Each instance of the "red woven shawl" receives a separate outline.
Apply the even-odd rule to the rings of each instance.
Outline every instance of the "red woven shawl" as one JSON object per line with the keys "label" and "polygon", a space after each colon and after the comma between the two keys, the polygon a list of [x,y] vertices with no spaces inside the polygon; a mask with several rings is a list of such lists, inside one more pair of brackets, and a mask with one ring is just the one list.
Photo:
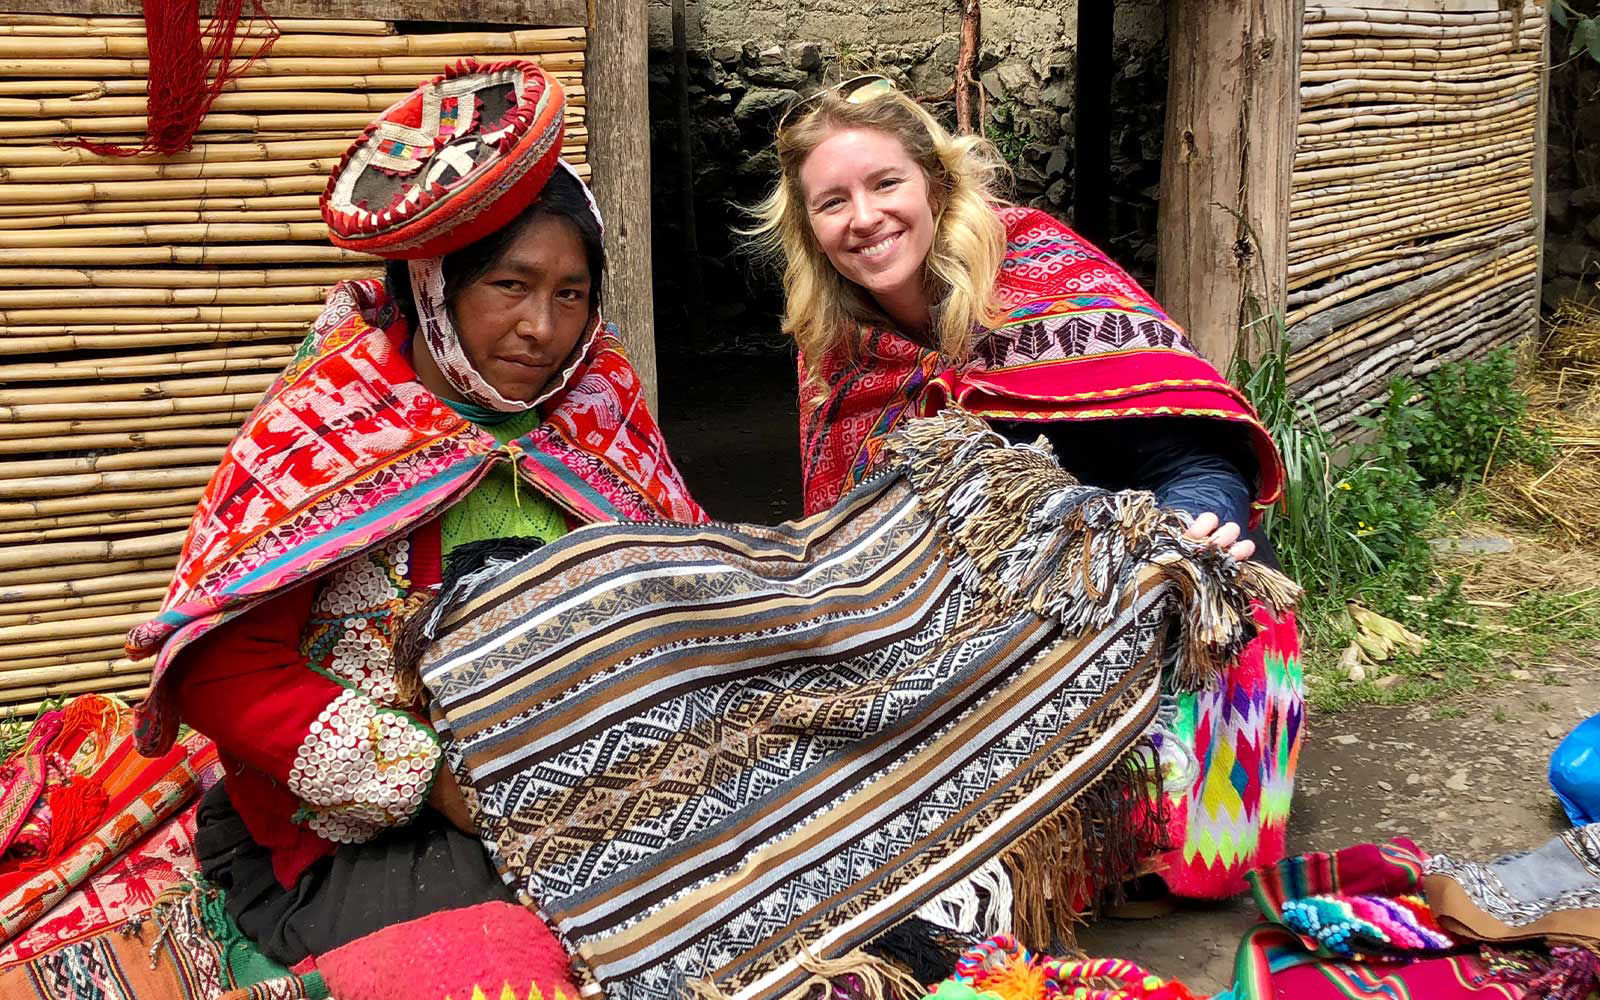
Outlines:
{"label": "red woven shawl", "polygon": [[156,656],[151,696],[139,706],[139,745],[147,754],[165,751],[177,730],[161,683],[179,651],[196,638],[263,599],[331,569],[436,515],[468,493],[497,461],[515,462],[526,480],[580,523],[613,520],[706,520],[675,467],[612,327],[595,326],[560,376],[563,389],[540,407],[543,422],[529,434],[502,446],[421,385],[404,349],[410,332],[378,281],[344,282],[330,293],[327,307],[298,353],[240,429],[202,495],[162,609],[155,618],[129,632],[126,649],[133,659]]}
{"label": "red woven shawl", "polygon": [[1262,508],[1277,501],[1283,472],[1275,446],[1246,399],[1195,351],[1182,330],[1126,272],[1060,222],[1039,210],[1006,206],[998,210],[1007,232],[1006,256],[994,291],[1007,313],[979,337],[972,360],[952,366],[940,354],[888,329],[867,327],[858,331],[854,352],[838,349],[824,358],[820,369],[827,392],[820,401],[801,398],[801,447],[806,513],[825,509],[870,472],[883,439],[904,420],[955,405],[989,418],[1025,421],[1085,421],[1148,416],[1194,416],[1245,425],[1260,467],[1255,503]]}

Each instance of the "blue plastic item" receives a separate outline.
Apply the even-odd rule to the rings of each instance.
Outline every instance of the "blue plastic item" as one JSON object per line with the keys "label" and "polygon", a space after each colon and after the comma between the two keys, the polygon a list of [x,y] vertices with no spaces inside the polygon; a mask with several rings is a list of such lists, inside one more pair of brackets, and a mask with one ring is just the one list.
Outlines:
{"label": "blue plastic item", "polygon": [[1581,723],[1563,739],[1552,756],[1549,772],[1550,783],[1572,823],[1582,825],[1600,821],[1600,715],[1595,715]]}

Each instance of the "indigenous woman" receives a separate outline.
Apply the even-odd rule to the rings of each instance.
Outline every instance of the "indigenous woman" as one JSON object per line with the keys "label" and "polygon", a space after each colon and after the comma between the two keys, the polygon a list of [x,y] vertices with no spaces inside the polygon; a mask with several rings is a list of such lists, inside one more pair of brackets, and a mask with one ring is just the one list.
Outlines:
{"label": "indigenous woman", "polygon": [[205,878],[225,890],[228,913],[267,956],[291,966],[390,926],[478,903],[516,907],[471,826],[462,792],[441,760],[447,748],[426,721],[418,693],[391,666],[391,650],[402,614],[435,592],[454,549],[506,537],[554,540],[578,524],[606,520],[704,520],[669,456],[615,333],[599,317],[604,256],[599,215],[583,182],[559,158],[565,100],[558,84],[531,62],[463,65],[422,86],[366,130],[335,170],[322,201],[334,243],[391,258],[386,279],[340,283],[294,359],[241,429],[205,491],[161,614],[129,635],[130,655],[157,657],[151,697],[141,706],[141,738],[148,753],[169,745],[180,719],[216,740],[227,774],[202,805],[197,843]]}
{"label": "indigenous woman", "polygon": [[[784,260],[785,329],[799,344],[803,479],[807,514],[827,508],[870,471],[888,434],[908,419],[954,405],[978,414],[1015,443],[1046,436],[1065,469],[1091,486],[1152,491],[1158,502],[1192,517],[1191,538],[1207,539],[1239,559],[1251,559],[1262,539],[1245,538],[1253,510],[1275,502],[1281,476],[1279,456],[1248,404],[1193,348],[1183,332],[1127,274],[1064,225],[1040,211],[1003,204],[994,193],[1000,162],[986,141],[954,136],[883,77],[868,76],[816,93],[791,109],[778,129],[779,182],[761,208],[757,234]],[[1162,874],[1172,891],[1218,898],[1242,890],[1244,873],[1280,858],[1304,710],[1295,625],[1258,610],[1259,634],[1216,691],[1175,693],[1156,736],[1172,817]]]}

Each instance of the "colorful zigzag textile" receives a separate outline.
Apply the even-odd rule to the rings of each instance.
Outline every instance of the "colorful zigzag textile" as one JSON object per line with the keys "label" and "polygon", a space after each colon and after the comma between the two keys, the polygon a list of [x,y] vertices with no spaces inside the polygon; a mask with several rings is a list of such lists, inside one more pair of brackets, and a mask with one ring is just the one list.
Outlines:
{"label": "colorful zigzag textile", "polygon": [[821,515],[779,526],[631,524],[588,525],[523,557],[490,561],[446,592],[427,626],[435,640],[420,669],[457,778],[474,790],[477,823],[508,883],[562,935],[584,987],[598,986],[613,1000],[673,1000],[690,992],[736,1000],[778,1000],[856,976],[874,997],[906,977],[864,949],[998,857],[1007,863],[1017,937],[1037,946],[1071,930],[1070,901],[1139,872],[1160,831],[1144,736],[1155,716],[1167,653],[1178,686],[1207,684],[1253,635],[1252,599],[1283,609],[1298,591],[1279,574],[1182,539],[1183,521],[1144,493],[1110,493],[1076,484],[1043,447],[1011,447],[976,418],[953,411],[909,424],[889,445],[888,466]]}
{"label": "colorful zigzag textile", "polygon": [[1255,608],[1258,636],[1238,657],[1215,688],[1178,694],[1155,737],[1170,809],[1169,842],[1178,846],[1161,857],[1158,871],[1173,893],[1192,898],[1227,898],[1245,890],[1247,873],[1282,858],[1305,715],[1299,637],[1293,612],[1277,617],[1263,607]]}

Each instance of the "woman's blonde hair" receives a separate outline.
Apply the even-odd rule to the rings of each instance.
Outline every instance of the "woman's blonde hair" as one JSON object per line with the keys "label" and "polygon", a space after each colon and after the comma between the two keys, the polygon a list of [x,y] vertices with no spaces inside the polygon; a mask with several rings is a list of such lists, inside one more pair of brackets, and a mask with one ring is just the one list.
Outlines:
{"label": "woman's blonde hair", "polygon": [[849,103],[830,91],[813,98],[817,106],[781,129],[776,141],[780,175],[773,192],[753,210],[759,222],[749,232],[767,252],[782,259],[785,300],[783,330],[797,342],[807,363],[809,381],[815,383],[823,357],[837,345],[855,351],[858,324],[888,321],[868,292],[839,274],[815,240],[798,174],[811,152],[837,130],[856,128],[874,129],[897,139],[926,176],[935,214],[935,232],[923,272],[933,306],[932,331],[941,353],[955,361],[965,360],[971,353],[976,328],[994,321],[996,311],[993,291],[1005,254],[1005,230],[995,211],[997,182],[1006,167],[990,142],[978,136],[952,136],[924,107],[897,91],[859,103]]}

